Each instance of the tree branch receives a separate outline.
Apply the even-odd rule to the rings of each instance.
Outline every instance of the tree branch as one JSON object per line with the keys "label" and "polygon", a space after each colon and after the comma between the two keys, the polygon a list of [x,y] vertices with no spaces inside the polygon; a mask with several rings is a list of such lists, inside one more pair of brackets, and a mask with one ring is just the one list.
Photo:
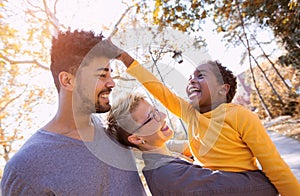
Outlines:
{"label": "tree branch", "polygon": [[[258,95],[263,107],[265,110],[267,114],[270,118],[273,118],[273,116],[272,114],[265,103],[265,102],[259,91],[256,81],[255,75],[254,74],[252,62],[251,57],[252,56],[251,49],[248,37],[247,36],[247,32],[246,34],[244,19],[241,12],[240,8],[240,4],[239,4],[238,0],[235,1],[237,7],[238,15],[239,13],[239,18],[241,22],[241,25],[246,42],[246,43],[248,54],[250,68],[255,89]],[[240,39],[242,38],[240,37],[239,37]]]}
{"label": "tree branch", "polygon": [[121,22],[125,16],[134,6],[130,6],[130,8],[129,6],[121,16],[117,22],[114,26],[114,28],[112,32],[111,33],[108,38],[109,38],[113,37],[118,30],[118,26]]}
{"label": "tree branch", "polygon": [[39,9],[37,10],[43,11],[40,7],[35,5],[30,2],[32,1],[26,0],[27,3],[34,8]]}
{"label": "tree branch", "polygon": [[47,4],[46,0],[43,0],[44,8],[44,12],[46,15],[49,21],[53,26],[58,33],[59,30],[59,21],[55,15],[55,14],[51,12]]}
{"label": "tree branch", "polygon": [[5,104],[4,105],[4,106],[0,108],[0,113],[4,111],[8,105],[17,99],[21,97],[26,90],[27,89],[27,85],[26,88],[22,91],[24,92],[22,92],[18,95],[15,97],[11,99]]}
{"label": "tree branch", "polygon": [[[279,101],[282,106],[284,106],[284,103],[281,97],[277,91],[272,84],[272,83],[267,76],[265,72],[259,64],[259,63],[255,58],[252,53],[250,54],[251,56],[258,68],[260,70],[264,77],[267,82],[271,88],[272,90],[275,94]],[[247,50],[247,46],[246,45],[240,36],[239,36],[242,43]]]}
{"label": "tree branch", "polygon": [[251,35],[252,38],[256,43],[258,45],[264,56],[269,62],[274,70],[275,70],[276,74],[278,75],[285,86],[289,91],[290,89],[290,88],[283,77],[278,70],[275,65],[271,60],[267,54],[265,52],[261,45],[255,37],[254,35]]}
{"label": "tree branch", "polygon": [[36,60],[14,60],[7,58],[9,57],[3,56],[2,57],[3,59],[8,62],[12,64],[35,64],[39,67],[46,70],[50,70],[48,69],[50,68],[42,64]]}

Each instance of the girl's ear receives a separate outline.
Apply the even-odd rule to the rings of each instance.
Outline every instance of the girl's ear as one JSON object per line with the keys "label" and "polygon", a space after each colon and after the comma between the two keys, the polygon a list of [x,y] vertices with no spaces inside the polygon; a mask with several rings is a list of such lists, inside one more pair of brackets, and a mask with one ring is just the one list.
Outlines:
{"label": "girl's ear", "polygon": [[219,89],[219,94],[223,95],[227,95],[228,91],[229,93],[230,85],[228,84],[223,84],[220,90]]}
{"label": "girl's ear", "polygon": [[60,71],[58,78],[59,76],[59,80],[61,88],[63,88],[67,90],[72,91],[74,86],[74,76],[71,74],[67,72],[63,72],[65,71],[61,72]]}
{"label": "girl's ear", "polygon": [[226,92],[226,95],[228,93],[230,89],[230,85],[228,84],[224,84],[224,88]]}
{"label": "girl's ear", "polygon": [[144,140],[140,137],[134,134],[133,134],[129,136],[128,137],[128,141],[131,143],[136,145],[137,146],[141,145],[143,141]]}

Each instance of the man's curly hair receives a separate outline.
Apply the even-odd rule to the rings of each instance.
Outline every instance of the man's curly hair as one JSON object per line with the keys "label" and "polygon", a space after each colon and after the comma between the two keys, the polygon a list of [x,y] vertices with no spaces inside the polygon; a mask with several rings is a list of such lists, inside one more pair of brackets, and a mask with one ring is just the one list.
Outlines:
{"label": "man's curly hair", "polygon": [[229,103],[231,102],[234,97],[236,93],[237,85],[236,77],[231,70],[227,69],[227,67],[223,66],[222,65],[222,64],[217,61],[208,61],[207,64],[211,65],[215,68],[214,73],[215,73],[219,83],[222,84],[229,84],[230,86],[229,92],[227,93],[226,98],[226,102]]}
{"label": "man's curly hair", "polygon": [[51,61],[50,70],[51,70],[55,85],[59,93],[59,88],[60,88],[58,76],[60,72],[64,71],[75,75],[79,67],[84,58],[92,48],[100,42],[104,38],[102,34],[97,35],[92,31],[81,31],[75,30],[74,32],[68,31],[64,32],[60,31],[57,36],[52,39],[51,57]]}

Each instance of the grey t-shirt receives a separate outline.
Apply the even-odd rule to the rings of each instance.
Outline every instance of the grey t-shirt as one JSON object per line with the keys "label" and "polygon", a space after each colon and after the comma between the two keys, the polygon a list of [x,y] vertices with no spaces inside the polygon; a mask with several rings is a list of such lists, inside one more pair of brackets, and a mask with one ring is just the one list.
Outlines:
{"label": "grey t-shirt", "polygon": [[1,184],[2,195],[55,195],[59,196],[74,195],[112,195],[146,195],[144,188],[139,177],[131,151],[119,146],[106,135],[103,129],[99,125],[96,129],[94,142],[84,142],[43,130],[38,130],[6,164]]}

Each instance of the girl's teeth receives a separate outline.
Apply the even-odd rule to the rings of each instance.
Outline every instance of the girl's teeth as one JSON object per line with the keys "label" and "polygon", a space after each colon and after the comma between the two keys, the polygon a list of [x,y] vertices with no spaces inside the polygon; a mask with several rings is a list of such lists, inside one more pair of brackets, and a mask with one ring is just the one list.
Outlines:
{"label": "girl's teeth", "polygon": [[192,88],[191,87],[190,92],[198,91],[200,90],[196,88]]}
{"label": "girl's teeth", "polygon": [[189,97],[190,98],[191,98],[197,95],[198,92],[194,92],[190,94]]}

